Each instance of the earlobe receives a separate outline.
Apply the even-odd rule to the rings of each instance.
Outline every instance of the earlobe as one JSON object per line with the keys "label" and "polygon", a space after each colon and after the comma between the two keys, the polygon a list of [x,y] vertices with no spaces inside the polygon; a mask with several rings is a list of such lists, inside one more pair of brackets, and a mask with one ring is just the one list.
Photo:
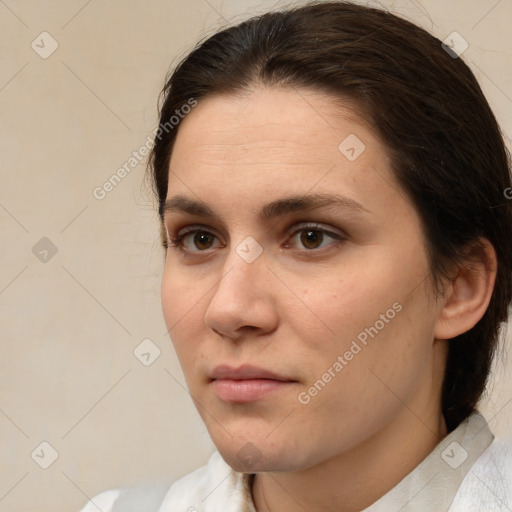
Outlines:
{"label": "earlobe", "polygon": [[451,281],[442,300],[443,305],[436,324],[435,339],[450,339],[466,332],[476,325],[485,313],[489,304],[495,284],[497,268],[497,260],[494,248],[487,239],[482,238],[470,246],[465,259],[461,264],[456,275]]}

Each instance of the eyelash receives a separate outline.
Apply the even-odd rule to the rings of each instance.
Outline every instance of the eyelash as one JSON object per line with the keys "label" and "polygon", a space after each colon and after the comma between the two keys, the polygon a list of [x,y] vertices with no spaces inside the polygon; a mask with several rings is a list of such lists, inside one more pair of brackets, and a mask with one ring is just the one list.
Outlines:
{"label": "eyelash", "polygon": [[[185,254],[196,253],[207,253],[208,249],[202,251],[200,250],[190,251],[184,248],[183,241],[186,236],[200,232],[202,232],[213,236],[218,239],[216,235],[207,229],[200,226],[193,226],[185,228],[175,238],[169,235],[165,245],[166,250],[170,247],[180,251]],[[337,241],[341,241],[346,240],[346,237],[338,233],[333,232],[321,227],[316,223],[311,224],[305,224],[291,233],[290,238],[291,238],[304,231],[312,231],[319,232]],[[304,248],[304,251],[311,253],[325,249],[325,247],[310,249]]]}

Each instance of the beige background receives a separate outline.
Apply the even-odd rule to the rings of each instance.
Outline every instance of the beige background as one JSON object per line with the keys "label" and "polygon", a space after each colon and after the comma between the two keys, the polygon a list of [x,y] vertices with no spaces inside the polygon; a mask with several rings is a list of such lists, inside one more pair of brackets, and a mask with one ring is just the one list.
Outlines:
{"label": "beige background", "polygon": [[[75,511],[100,490],[163,475],[172,480],[203,464],[214,449],[188,395],[160,312],[159,285],[162,260],[153,201],[143,185],[144,164],[140,164],[101,201],[92,194],[142,146],[157,123],[156,102],[167,69],[207,33],[283,2],[246,0],[97,0],[49,1],[0,0],[0,102],[2,118],[0,129],[0,231],[2,238],[0,273],[0,316],[2,357],[0,362],[0,511]],[[508,0],[405,0],[380,3],[427,28],[442,40],[455,30],[470,43],[463,56],[477,75],[505,132],[512,137],[512,3]],[[495,374],[495,382],[481,407],[496,434],[505,435],[512,430],[511,364],[502,350]],[[162,351],[160,357],[145,367],[132,352],[147,337]],[[58,42],[57,50],[44,60],[31,46],[33,40],[41,53],[51,48],[45,30]],[[47,440],[59,455],[47,470],[37,465],[49,461],[50,449],[38,446]],[[33,248],[43,236],[49,238],[58,251],[53,257],[47,241]]]}

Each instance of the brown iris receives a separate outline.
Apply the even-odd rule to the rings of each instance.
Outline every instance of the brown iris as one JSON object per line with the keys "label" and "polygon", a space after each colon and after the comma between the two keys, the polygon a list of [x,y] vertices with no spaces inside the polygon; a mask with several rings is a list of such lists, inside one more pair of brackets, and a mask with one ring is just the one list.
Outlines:
{"label": "brown iris", "polygon": [[313,249],[318,247],[322,243],[323,239],[323,235],[322,231],[318,230],[305,230],[301,232],[300,240],[302,244],[307,248]]}
{"label": "brown iris", "polygon": [[210,235],[212,234],[206,232],[198,231],[194,236],[194,245],[199,249],[206,249],[210,248],[213,242],[213,235]]}

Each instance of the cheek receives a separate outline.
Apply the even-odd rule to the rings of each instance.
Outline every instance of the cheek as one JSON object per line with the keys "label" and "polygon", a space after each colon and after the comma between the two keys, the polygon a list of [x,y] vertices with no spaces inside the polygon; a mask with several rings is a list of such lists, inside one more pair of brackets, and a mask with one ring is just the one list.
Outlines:
{"label": "cheek", "polygon": [[375,357],[375,362],[383,363],[399,350],[402,355],[409,348],[413,337],[427,333],[430,325],[423,287],[417,285],[423,283],[427,263],[421,255],[403,260],[392,251],[384,249],[380,251],[374,248],[374,256],[372,260],[357,258],[346,259],[342,269],[329,268],[325,273],[317,273],[300,287],[303,305],[297,300],[294,308],[289,308],[285,314],[299,339],[303,340],[304,348],[315,353],[314,358],[308,357],[318,371],[347,351],[358,352],[353,358],[362,361]]}
{"label": "cheek", "polygon": [[[384,264],[376,265],[372,268],[365,268],[364,272],[354,264],[352,269],[345,265],[342,269],[331,269],[323,276],[316,276],[315,282],[308,286],[302,286],[302,301],[306,307],[294,307],[291,314],[296,325],[301,325],[306,332],[308,338],[315,347],[325,351],[326,343],[330,343],[333,348],[340,349],[367,326],[372,325],[379,319],[379,315],[386,312],[399,299],[389,266]],[[316,319],[313,325],[307,320]]]}
{"label": "cheek", "polygon": [[166,268],[162,277],[161,296],[162,310],[167,328],[179,360],[185,371],[190,365],[190,360],[195,359],[198,348],[198,343],[192,343],[191,340],[199,339],[198,332],[204,328],[204,316],[205,300],[204,293],[199,286],[191,286],[189,281],[183,273],[172,269]]}
{"label": "cheek", "polygon": [[199,285],[200,280],[197,275],[193,276],[190,275],[177,265],[166,262],[162,278],[161,289],[161,300],[163,313],[168,327],[169,328],[182,323],[187,317],[192,316],[197,317],[199,311],[204,304],[204,296],[206,289]]}

